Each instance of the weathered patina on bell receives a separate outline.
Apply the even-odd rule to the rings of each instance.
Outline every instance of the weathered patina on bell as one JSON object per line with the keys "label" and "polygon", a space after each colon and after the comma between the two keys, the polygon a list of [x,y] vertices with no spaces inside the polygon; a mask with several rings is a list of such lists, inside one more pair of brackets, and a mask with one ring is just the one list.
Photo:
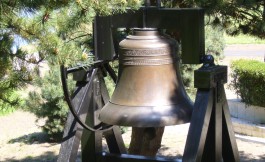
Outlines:
{"label": "weathered patina on bell", "polygon": [[102,122],[113,125],[117,125],[139,127],[160,127],[170,125],[174,125],[189,122],[193,107],[187,95],[182,82],[179,70],[179,61],[176,52],[176,42],[164,36],[160,35],[156,29],[150,29],[142,28],[140,29],[134,29],[133,35],[129,35],[126,39],[120,42],[119,61],[119,78],[112,96],[109,102],[102,109],[99,117]]}

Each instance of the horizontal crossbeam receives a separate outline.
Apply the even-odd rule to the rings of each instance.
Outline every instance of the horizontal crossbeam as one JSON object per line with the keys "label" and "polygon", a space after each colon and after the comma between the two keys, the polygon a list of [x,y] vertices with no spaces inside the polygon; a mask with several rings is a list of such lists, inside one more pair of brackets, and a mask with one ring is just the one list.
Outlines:
{"label": "horizontal crossbeam", "polygon": [[177,159],[168,159],[156,157],[156,158],[149,157],[136,155],[123,154],[119,155],[115,154],[111,154],[103,152],[103,153],[97,155],[98,161],[99,162],[131,162],[181,162],[181,160]]}

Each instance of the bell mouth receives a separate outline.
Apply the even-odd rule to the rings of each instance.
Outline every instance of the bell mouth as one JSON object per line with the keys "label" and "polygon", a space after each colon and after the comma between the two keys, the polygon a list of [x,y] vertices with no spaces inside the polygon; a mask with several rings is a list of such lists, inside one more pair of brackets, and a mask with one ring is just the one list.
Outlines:
{"label": "bell mouth", "polygon": [[112,125],[126,126],[139,127],[161,127],[173,125],[182,124],[189,122],[191,117],[192,111],[192,105],[189,103],[184,103],[175,105],[159,106],[129,106],[119,105],[109,102],[103,107],[100,113],[99,119],[103,122]]}

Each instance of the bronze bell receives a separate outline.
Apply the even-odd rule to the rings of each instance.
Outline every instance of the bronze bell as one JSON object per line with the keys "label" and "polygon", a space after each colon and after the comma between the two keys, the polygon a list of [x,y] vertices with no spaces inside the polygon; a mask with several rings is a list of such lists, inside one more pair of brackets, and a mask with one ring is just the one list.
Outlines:
{"label": "bronze bell", "polygon": [[102,122],[113,125],[140,127],[160,127],[170,125],[174,125],[189,122],[192,114],[192,103],[187,95],[182,82],[179,70],[179,64],[178,57],[176,53],[176,42],[170,39],[160,35],[156,29],[144,28],[139,29],[134,29],[133,35],[129,35],[126,39],[120,42],[119,78],[112,96],[109,102],[102,109],[99,117]]}

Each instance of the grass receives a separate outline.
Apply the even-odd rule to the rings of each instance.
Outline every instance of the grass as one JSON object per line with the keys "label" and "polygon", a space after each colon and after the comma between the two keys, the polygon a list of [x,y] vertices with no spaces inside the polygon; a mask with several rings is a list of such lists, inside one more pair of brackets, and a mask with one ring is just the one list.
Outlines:
{"label": "grass", "polygon": [[253,36],[240,34],[237,36],[230,36],[226,35],[224,36],[226,44],[265,44],[265,39],[261,39]]}

